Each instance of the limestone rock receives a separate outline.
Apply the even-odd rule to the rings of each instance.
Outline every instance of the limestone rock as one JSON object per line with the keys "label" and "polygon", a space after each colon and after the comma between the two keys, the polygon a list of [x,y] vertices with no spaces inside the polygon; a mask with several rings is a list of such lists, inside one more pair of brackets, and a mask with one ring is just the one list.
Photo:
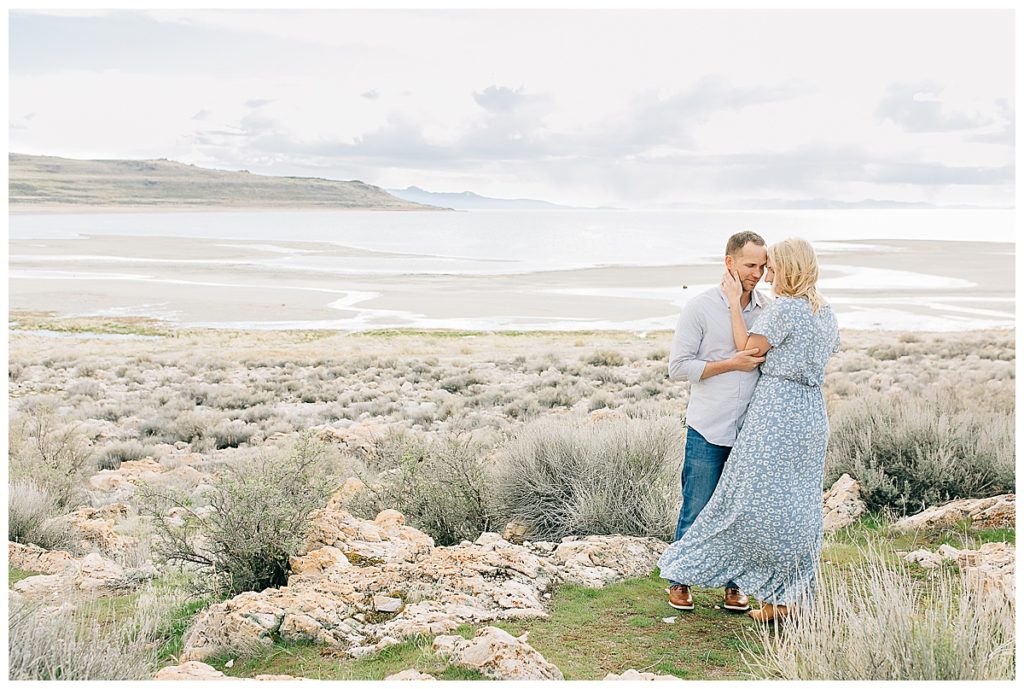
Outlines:
{"label": "limestone rock", "polygon": [[398,681],[436,681],[436,678],[431,675],[421,672],[413,668],[409,668],[400,672],[384,677],[385,681],[389,681],[393,680]]}
{"label": "limestone rock", "polygon": [[618,536],[589,536],[584,538],[566,537],[555,549],[550,559],[559,568],[561,581],[585,586],[600,587],[621,579],[647,576],[653,571],[661,554],[667,546],[659,539]]}
{"label": "limestone rock", "polygon": [[823,519],[825,532],[833,532],[853,523],[867,511],[866,505],[861,498],[861,487],[859,483],[847,474],[843,474],[823,495]]}
{"label": "limestone rock", "polygon": [[57,519],[81,537],[81,546],[84,551],[96,546],[104,553],[112,554],[121,553],[139,544],[137,539],[116,533],[113,527],[128,516],[129,505],[121,503],[114,503],[99,508],[83,507]]}
{"label": "limestone rock", "polygon": [[345,555],[337,548],[329,546],[311,551],[304,556],[289,558],[290,573],[289,584],[295,584],[301,581],[319,578],[332,569],[350,567],[351,565]]}
{"label": "limestone rock", "polygon": [[164,667],[154,676],[154,680],[163,681],[169,681],[173,680],[180,681],[234,680],[238,678],[229,677],[207,664],[196,661],[187,661],[175,666]]}
{"label": "limestone rock", "polygon": [[13,542],[9,542],[8,554],[9,558],[9,565],[25,570],[45,574],[57,574],[74,565],[76,561],[71,554],[65,551],[49,551],[33,544],[26,545]]}
{"label": "limestone rock", "polygon": [[133,483],[139,483],[142,479],[141,477],[153,474],[158,474],[166,471],[166,468],[154,459],[149,457],[139,460],[123,461],[116,471],[126,479]]}
{"label": "limestone rock", "polygon": [[378,595],[373,596],[373,605],[375,610],[379,612],[397,612],[403,607],[403,602],[401,598]]}
{"label": "limestone rock", "polygon": [[354,552],[357,558],[387,562],[400,561],[411,562],[430,552],[435,545],[432,538],[416,529],[404,525],[404,516],[394,510],[383,510],[373,522],[359,519],[337,506],[337,502],[333,499],[328,506],[311,514],[311,527],[306,540],[306,552],[327,546],[335,547],[347,555]]}
{"label": "limestone rock", "polygon": [[957,553],[956,560],[966,578],[979,585],[984,592],[999,592],[1011,601],[1015,600],[1014,576],[1015,572],[1015,547],[1006,543],[985,543],[977,550],[964,550]]}
{"label": "limestone rock", "polygon": [[619,675],[610,673],[603,678],[606,681],[645,681],[668,680],[676,680],[683,681],[679,678],[672,675],[667,675],[644,672],[640,672],[634,669],[629,669]]}
{"label": "limestone rock", "polygon": [[75,572],[73,582],[76,588],[83,591],[94,591],[100,589],[118,588],[119,583],[125,578],[125,571],[119,564],[96,553],[90,553],[84,557]]}
{"label": "limestone rock", "polygon": [[530,526],[524,522],[517,520],[513,520],[506,525],[502,533],[502,538],[507,541],[517,544],[523,544],[525,537],[530,533]]}
{"label": "limestone rock", "polygon": [[96,553],[90,553],[80,560],[72,560],[70,564],[56,574],[31,576],[17,582],[13,589],[27,596],[57,598],[65,597],[77,592],[101,593],[105,591],[122,587],[126,574],[121,565]]}
{"label": "limestone rock", "polygon": [[[164,667],[152,678],[159,681],[245,681],[240,678],[228,676],[209,665],[198,661],[184,661],[180,665]],[[258,681],[282,681],[303,680],[304,678],[285,675],[261,674],[253,678]]]}
{"label": "limestone rock", "polygon": [[358,635],[358,623],[348,619],[355,610],[350,603],[338,596],[333,596],[309,587],[284,587],[260,592],[245,592],[225,602],[213,605],[201,613],[183,639],[182,660],[202,660],[223,650],[271,647],[275,633],[289,640],[307,640],[330,645],[349,644],[364,637]]}
{"label": "limestone rock", "polygon": [[526,633],[518,638],[496,627],[483,627],[473,639],[466,640],[459,636],[438,636],[433,643],[433,650],[457,665],[478,671],[489,677],[502,680],[564,680],[562,672],[528,644]]}
{"label": "limestone rock", "polygon": [[906,531],[918,529],[934,529],[954,527],[962,521],[969,519],[975,528],[1012,528],[1015,524],[1015,493],[986,498],[957,500],[943,505],[931,507],[917,514],[904,517],[894,524],[894,529]]}
{"label": "limestone rock", "polygon": [[906,553],[903,557],[907,562],[919,564],[922,568],[931,569],[941,566],[942,562],[941,556],[925,549],[921,549],[913,552]]}

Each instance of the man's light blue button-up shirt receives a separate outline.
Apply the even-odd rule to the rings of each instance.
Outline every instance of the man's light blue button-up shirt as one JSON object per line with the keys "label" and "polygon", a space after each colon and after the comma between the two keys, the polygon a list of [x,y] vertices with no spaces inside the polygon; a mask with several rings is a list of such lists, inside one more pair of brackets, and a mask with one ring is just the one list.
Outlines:
{"label": "man's light blue button-up shirt", "polygon": [[[700,380],[707,362],[728,359],[737,354],[734,341],[728,301],[719,285],[696,296],[686,304],[681,313],[672,344],[669,360],[669,378],[692,383],[686,415],[686,424],[700,433],[712,444],[731,447],[735,441],[760,374],[758,368],[751,371],[730,371]],[[754,289],[749,302],[741,314],[749,331],[770,299]]]}

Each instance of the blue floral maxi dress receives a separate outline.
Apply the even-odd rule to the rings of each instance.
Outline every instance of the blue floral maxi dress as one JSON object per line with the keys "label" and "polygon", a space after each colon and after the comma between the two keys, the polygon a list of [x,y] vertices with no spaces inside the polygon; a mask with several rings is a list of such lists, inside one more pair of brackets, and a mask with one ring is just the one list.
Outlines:
{"label": "blue floral maxi dress", "polygon": [[806,298],[777,297],[763,312],[750,332],[764,335],[773,347],[768,351],[743,424],[714,493],[684,536],[666,549],[658,563],[663,578],[700,586],[721,587],[732,579],[744,592],[767,603],[791,605],[815,593],[815,569],[821,552],[823,531],[822,483],[829,428],[821,387],[829,358],[839,351],[838,324],[830,306],[824,305],[814,315]]}

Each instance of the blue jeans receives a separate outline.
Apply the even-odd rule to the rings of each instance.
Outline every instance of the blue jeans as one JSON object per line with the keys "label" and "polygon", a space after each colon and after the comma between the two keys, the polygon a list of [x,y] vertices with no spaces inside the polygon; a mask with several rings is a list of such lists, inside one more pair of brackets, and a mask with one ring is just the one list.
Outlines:
{"label": "blue jeans", "polygon": [[[683,500],[677,525],[674,540],[679,541],[692,524],[713,494],[732,448],[730,447],[715,445],[707,441],[701,434],[691,427],[687,427],[684,460],[681,475],[681,487]],[[731,581],[726,584],[726,588],[736,588],[735,583]],[[669,579],[670,586],[682,583]]]}

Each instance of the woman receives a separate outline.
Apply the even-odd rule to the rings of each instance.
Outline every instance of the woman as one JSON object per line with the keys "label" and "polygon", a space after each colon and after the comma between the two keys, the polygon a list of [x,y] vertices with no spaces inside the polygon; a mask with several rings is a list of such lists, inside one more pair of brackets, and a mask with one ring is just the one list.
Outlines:
{"label": "woman", "polygon": [[739,305],[742,288],[737,276],[727,273],[722,284],[729,301],[737,350],[758,348],[757,356],[767,356],[741,429],[714,494],[682,538],[668,547],[659,562],[662,577],[709,587],[720,587],[730,580],[762,602],[762,609],[746,613],[760,622],[786,618],[790,606],[814,594],[815,571],[822,545],[822,480],[829,429],[821,388],[828,359],[839,350],[838,326],[832,310],[817,292],[818,266],[813,248],[803,239],[789,239],[769,247],[766,277],[776,297],[747,333]]}

